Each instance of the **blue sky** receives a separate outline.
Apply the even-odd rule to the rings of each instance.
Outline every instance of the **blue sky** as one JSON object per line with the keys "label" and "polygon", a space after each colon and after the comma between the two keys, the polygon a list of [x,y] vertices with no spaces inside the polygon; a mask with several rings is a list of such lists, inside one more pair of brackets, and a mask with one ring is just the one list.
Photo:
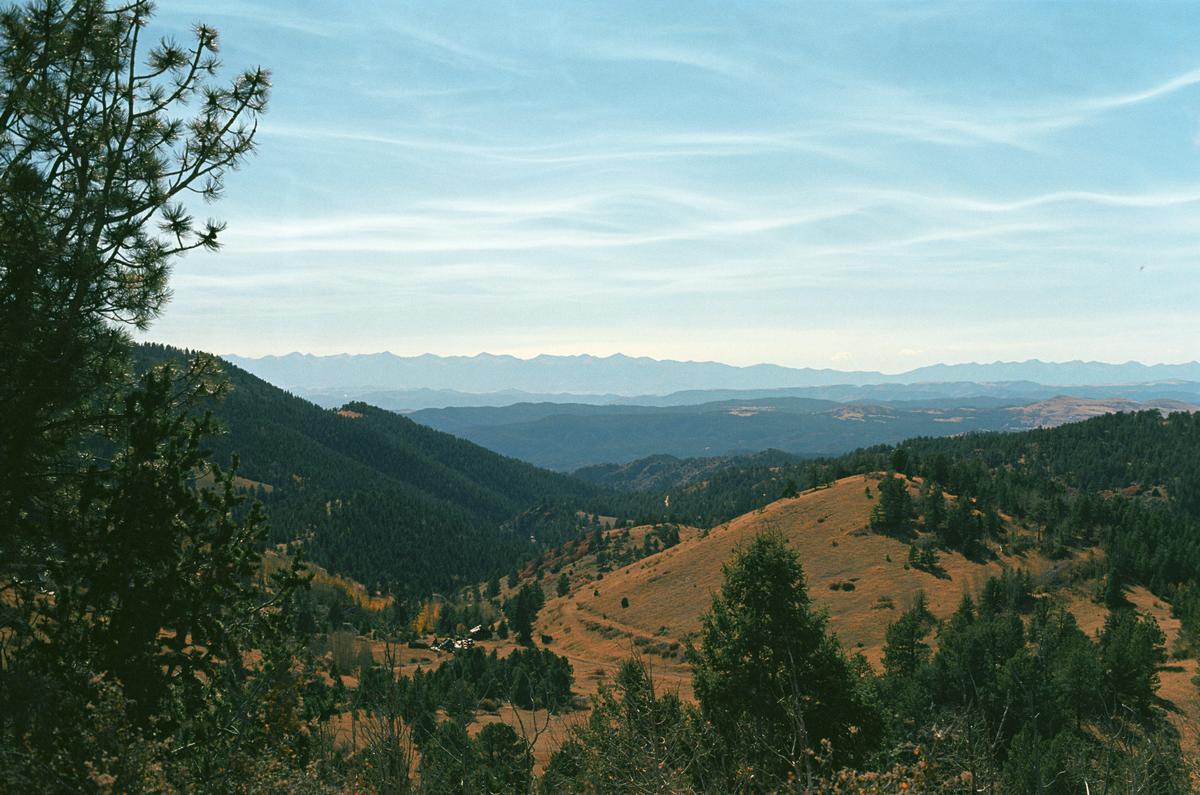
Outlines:
{"label": "blue sky", "polygon": [[149,338],[205,349],[253,355],[290,352],[594,353],[896,371],[930,363],[1024,358],[1177,361],[1200,358],[1200,4],[692,3],[161,2],[154,30],[181,37],[197,19],[218,27],[229,68],[263,64],[275,73],[272,105],[260,128],[260,153],[229,179],[224,200],[196,211],[229,221],[221,253],[189,255],[174,269],[174,298]]}

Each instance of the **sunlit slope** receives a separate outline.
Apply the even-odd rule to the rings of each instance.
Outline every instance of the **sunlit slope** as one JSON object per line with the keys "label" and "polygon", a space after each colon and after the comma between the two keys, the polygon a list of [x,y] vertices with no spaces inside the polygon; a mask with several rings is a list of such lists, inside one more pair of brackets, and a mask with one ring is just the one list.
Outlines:
{"label": "sunlit slope", "polygon": [[701,535],[685,538],[679,545],[607,574],[597,582],[576,582],[568,596],[550,600],[542,617],[542,631],[555,637],[554,649],[588,665],[586,674],[612,667],[632,650],[640,650],[656,665],[660,677],[688,689],[688,670],[679,644],[699,630],[701,617],[723,580],[722,567],[738,544],[769,528],[781,532],[802,561],[813,600],[829,612],[831,626],[849,651],[862,651],[875,666],[880,663],[887,625],[923,590],[933,613],[942,619],[954,611],[965,592],[975,592],[987,578],[1006,568],[1026,568],[1036,576],[1067,564],[1051,562],[1032,554],[1020,557],[1003,554],[987,563],[973,562],[956,553],[942,553],[939,562],[945,573],[938,577],[906,566],[908,544],[866,530],[874,500],[866,491],[878,492],[875,477],[853,476],[794,498],[780,500]]}

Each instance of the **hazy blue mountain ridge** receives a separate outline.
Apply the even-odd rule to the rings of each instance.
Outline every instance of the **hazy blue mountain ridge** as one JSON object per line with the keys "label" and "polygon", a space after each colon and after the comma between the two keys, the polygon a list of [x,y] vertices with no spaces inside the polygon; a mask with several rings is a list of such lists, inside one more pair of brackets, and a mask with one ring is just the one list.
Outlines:
{"label": "hazy blue mountain ridge", "polygon": [[[647,402],[645,397],[673,395],[669,405],[712,401],[716,396],[688,402],[679,393],[719,390],[776,390],[804,388],[838,388],[840,394],[809,394],[803,396],[834,399],[905,399],[900,395],[883,393],[886,386],[924,386],[934,391],[933,384],[961,384],[954,396],[1000,394],[1038,399],[1034,386],[1105,386],[1174,381],[1200,382],[1200,363],[1146,365],[1134,362],[1115,364],[1076,361],[1060,363],[1033,361],[931,365],[899,373],[785,367],[768,363],[742,367],[712,362],[686,362],[614,355],[606,357],[541,355],[527,360],[505,355],[400,357],[390,353],[320,356],[293,354],[252,358],[229,355],[228,360],[269,382],[331,405],[358,398],[387,408],[404,409],[469,402],[473,405],[494,405],[531,400],[587,402]],[[870,387],[875,391],[850,397],[848,389]],[[460,393],[476,396],[465,400]],[[724,397],[754,397],[729,394]]]}

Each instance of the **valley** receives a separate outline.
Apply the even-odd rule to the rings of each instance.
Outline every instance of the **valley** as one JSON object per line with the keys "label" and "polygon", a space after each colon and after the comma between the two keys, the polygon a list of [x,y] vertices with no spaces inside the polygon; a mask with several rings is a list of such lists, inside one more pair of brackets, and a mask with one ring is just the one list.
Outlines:
{"label": "valley", "polygon": [[[530,744],[535,775],[547,772],[556,752],[588,725],[589,715],[631,657],[647,667],[659,692],[696,705],[690,649],[699,645],[703,620],[738,551],[763,534],[778,534],[803,567],[808,594],[846,655],[862,658],[875,678],[885,675],[889,634],[902,616],[920,604],[935,628],[928,641],[933,650],[968,594],[977,600],[993,579],[1027,575],[1033,603],[1068,611],[1088,637],[1101,638],[1112,609],[1101,599],[1121,567],[1120,600],[1160,626],[1173,657],[1158,668],[1158,710],[1189,754],[1198,750],[1194,612],[1165,598],[1173,586],[1155,574],[1165,563],[1116,563],[1109,552],[1122,528],[1098,533],[1058,496],[1045,503],[1041,483],[1060,483],[1066,497],[1091,512],[1090,493],[1153,509],[1166,489],[1180,505],[1191,505],[1193,491],[1184,436],[1165,435],[1160,422],[1187,423],[1196,406],[1172,399],[1054,397],[1019,405],[985,399],[881,404],[787,397],[669,407],[535,404],[419,412],[408,418],[360,402],[324,410],[226,364],[231,393],[212,407],[228,428],[215,449],[242,452],[238,488],[261,499],[276,519],[273,539],[281,553],[310,555],[318,564],[308,607],[321,674],[344,689],[347,707],[370,700],[365,676],[382,666],[401,681],[419,680],[454,662],[457,653],[423,648],[473,625],[483,628],[475,647],[501,658],[526,653],[514,635],[512,607],[532,588],[540,595],[529,643],[571,666],[571,698],[548,709],[509,701],[503,692],[477,695],[467,727],[472,737],[499,722]],[[452,436],[502,427],[515,438],[531,438],[537,426],[578,451],[587,439],[636,439],[656,450],[665,444],[654,431],[675,422],[769,423],[742,439],[823,438],[804,422],[813,418],[865,432],[853,453],[808,459],[778,449],[722,456],[680,457],[663,454],[556,475]],[[911,529],[895,533],[877,527],[885,488],[897,468],[914,510]],[[331,717],[336,744],[348,753],[367,753],[371,715],[356,708]],[[1157,456],[1119,472],[1103,467],[1101,458],[1136,449],[1139,437],[1156,438]],[[933,478],[946,489],[942,519],[932,518]],[[880,445],[880,426],[891,426],[881,438],[918,429],[921,437]],[[179,356],[169,349],[143,349],[147,363]],[[420,531],[396,503],[419,506]],[[1007,486],[1002,461],[1022,475]],[[684,425],[679,438],[704,435]],[[433,416],[445,430],[427,428]]]}

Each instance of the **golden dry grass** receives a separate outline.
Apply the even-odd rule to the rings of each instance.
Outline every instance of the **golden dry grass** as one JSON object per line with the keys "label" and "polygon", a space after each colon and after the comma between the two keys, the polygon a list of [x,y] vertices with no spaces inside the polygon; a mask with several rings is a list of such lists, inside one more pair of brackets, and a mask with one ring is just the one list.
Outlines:
{"label": "golden dry grass", "polygon": [[[887,625],[924,590],[933,613],[942,619],[954,611],[965,592],[973,592],[988,578],[1006,568],[1026,568],[1036,576],[1055,565],[1039,556],[1003,556],[982,565],[955,553],[942,553],[939,562],[947,576],[941,577],[906,567],[908,544],[866,531],[873,502],[864,489],[878,490],[874,479],[856,475],[794,498],[780,500],[658,554],[606,575],[602,580],[577,587],[566,598],[550,600],[541,617],[540,630],[562,640],[556,650],[593,667],[611,670],[638,640],[643,649],[664,641],[682,641],[700,628],[700,619],[723,580],[722,567],[738,545],[767,529],[780,531],[802,562],[813,602],[829,612],[830,626],[848,650],[860,650],[874,665],[880,662]],[[660,663],[660,674],[671,680],[687,678],[686,667],[667,658]],[[831,590],[830,585],[852,583],[854,590]]]}
{"label": "golden dry grass", "polygon": [[[313,585],[341,591],[361,608],[375,612],[381,611],[389,607],[394,601],[394,596],[371,595],[364,585],[352,579],[331,573],[320,565],[307,561],[304,565],[304,571],[311,576]],[[265,583],[274,572],[287,568],[291,564],[292,558],[278,549],[265,551],[262,559],[260,577]]]}
{"label": "golden dry grass", "polygon": [[[233,479],[235,487],[249,491],[261,490],[265,493],[269,493],[273,492],[274,486],[271,484],[246,478],[236,474]],[[196,477],[196,483],[200,486],[206,488],[212,488],[215,484],[216,480],[212,472],[206,472]]]}
{"label": "golden dry grass", "polygon": [[1021,418],[1022,422],[1031,427],[1052,427],[1112,413],[1156,409],[1166,412],[1184,411],[1189,412],[1200,410],[1197,406],[1170,399],[1141,401],[1119,398],[1100,399],[1069,396],[1058,396],[1024,406],[1009,408],[1009,412]]}

